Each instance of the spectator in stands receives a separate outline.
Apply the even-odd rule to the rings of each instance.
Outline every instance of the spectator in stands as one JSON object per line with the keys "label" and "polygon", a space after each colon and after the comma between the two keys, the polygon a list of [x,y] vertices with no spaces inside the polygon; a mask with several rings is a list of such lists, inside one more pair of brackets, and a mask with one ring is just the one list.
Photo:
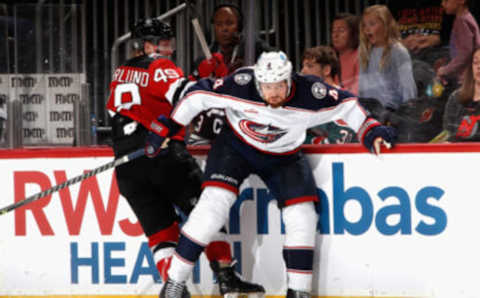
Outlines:
{"label": "spectator in stands", "polygon": [[340,86],[354,94],[358,94],[358,81],[359,71],[358,56],[359,34],[359,17],[348,13],[342,13],[335,16],[332,25],[331,35],[332,45],[338,55],[340,64],[339,77]]}
{"label": "spectator in stands", "polygon": [[436,73],[442,80],[454,84],[458,84],[461,79],[466,68],[468,68],[468,63],[474,49],[480,46],[480,31],[479,26],[470,12],[468,5],[470,0],[443,0],[442,5],[448,15],[456,15],[451,33],[450,42],[450,62],[446,65],[439,68]]}
{"label": "spectator in stands", "polygon": [[443,123],[444,135],[443,139],[454,142],[473,141],[480,141],[480,132],[478,129],[480,117],[480,48],[477,48],[471,57],[471,63],[466,69],[462,86],[459,89],[452,93],[446,105],[444,115]]}
{"label": "spectator in stands", "polygon": [[440,59],[448,59],[448,44],[453,18],[445,14],[441,5],[441,0],[403,0],[401,1],[389,1],[389,8],[398,24],[401,35],[401,40],[404,46],[409,50],[410,54],[414,60],[422,60],[432,66]]}
{"label": "spectator in stands", "polygon": [[[228,69],[228,74],[245,65],[245,40],[243,37],[243,14],[238,6],[231,4],[221,4],[215,7],[212,17],[211,22],[213,26],[214,36],[214,40],[210,48],[211,53],[220,53],[221,55],[216,57],[223,59]],[[274,50],[264,41],[258,38],[255,40],[255,61],[262,52]],[[201,62],[193,73],[201,76],[202,71],[199,74]],[[200,58],[199,61],[203,60],[205,58]]]}
{"label": "spectator in stands", "polygon": [[[232,4],[222,4],[215,7],[211,21],[214,33],[214,41],[210,49],[218,63],[212,63],[212,60],[206,60],[203,56],[198,60],[193,75],[198,78],[206,77],[213,73],[217,77],[222,77],[233,72],[240,67],[245,66],[245,41],[242,34],[243,26],[243,17],[240,8]],[[196,145],[209,144],[220,132],[224,124],[224,112],[220,109],[211,109],[198,115],[192,122],[189,127],[189,136],[187,142],[192,145]],[[266,42],[256,38],[255,47],[255,61],[262,52],[274,50]],[[226,69],[222,68],[224,64],[228,67]]]}
{"label": "spectator in stands", "polygon": [[324,82],[336,88],[340,88],[338,81],[339,61],[334,49],[328,46],[316,46],[318,47],[307,48],[304,52],[302,59],[302,68],[301,73],[305,75],[314,75],[322,78]]}
{"label": "spectator in stands", "polygon": [[360,36],[359,59],[360,63],[359,86],[359,96],[362,97],[378,99],[387,109],[396,110],[398,106],[410,99],[417,97],[417,91],[412,71],[412,62],[408,50],[404,47],[400,41],[400,35],[397,24],[386,5],[373,5],[364,10],[360,26]]}
{"label": "spectator in stands", "polygon": [[[322,78],[324,82],[336,88],[342,88],[337,84],[338,72],[340,67],[338,58],[333,48],[328,46],[318,46],[316,47],[305,49],[302,59],[302,68],[301,73],[305,75],[313,75]],[[312,128],[307,131],[307,137],[304,143],[313,144],[338,144],[356,141],[356,134],[342,119],[334,122],[330,122]]]}

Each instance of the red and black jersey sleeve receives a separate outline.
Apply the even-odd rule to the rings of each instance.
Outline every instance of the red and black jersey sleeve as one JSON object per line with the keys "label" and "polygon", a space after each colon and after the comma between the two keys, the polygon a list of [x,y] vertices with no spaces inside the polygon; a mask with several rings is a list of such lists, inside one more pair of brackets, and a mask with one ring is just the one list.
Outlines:
{"label": "red and black jersey sleeve", "polygon": [[[173,107],[167,99],[167,93],[175,86],[174,82],[183,77],[183,72],[171,61],[165,58],[153,59],[147,56],[143,56],[143,59],[139,60],[134,58],[118,68],[115,72],[110,87],[110,96],[107,105],[107,109],[114,113],[119,113],[132,119],[138,122],[148,129],[153,131],[158,124],[157,118],[161,115],[169,116]],[[181,139],[185,135],[183,130],[175,139]]]}

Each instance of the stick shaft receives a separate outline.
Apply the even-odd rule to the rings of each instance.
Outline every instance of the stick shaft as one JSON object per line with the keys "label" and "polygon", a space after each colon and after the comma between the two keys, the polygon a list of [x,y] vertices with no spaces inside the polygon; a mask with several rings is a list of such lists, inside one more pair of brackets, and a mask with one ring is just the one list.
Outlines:
{"label": "stick shaft", "polygon": [[123,156],[83,174],[70,179],[60,184],[54,186],[44,191],[38,193],[29,197],[0,209],[0,216],[20,207],[30,203],[36,201],[41,198],[51,195],[51,194],[69,186],[75,184],[88,178],[96,175],[107,170],[118,166],[144,155],[144,149],[142,148],[129,154]]}
{"label": "stick shaft", "polygon": [[194,28],[194,30],[199,41],[203,52],[206,58],[209,59],[213,56],[212,55],[210,50],[208,47],[205,36],[198,21],[198,18],[193,18],[191,21]]}

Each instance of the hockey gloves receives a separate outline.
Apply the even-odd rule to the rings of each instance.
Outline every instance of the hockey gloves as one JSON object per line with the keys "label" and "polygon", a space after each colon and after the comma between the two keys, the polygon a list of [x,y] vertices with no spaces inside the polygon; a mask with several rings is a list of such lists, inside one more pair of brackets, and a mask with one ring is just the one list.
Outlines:
{"label": "hockey gloves", "polygon": [[228,69],[224,61],[222,53],[213,53],[211,58],[202,60],[198,66],[198,77],[203,78],[212,76],[218,78],[226,76],[228,73]]}
{"label": "hockey gloves", "polygon": [[395,144],[397,136],[395,128],[388,126],[379,125],[373,127],[367,131],[363,139],[363,143],[366,148],[371,152],[377,155],[381,154],[381,149],[382,145],[388,149],[392,148]]}
{"label": "hockey gloves", "polygon": [[148,133],[146,138],[145,149],[145,153],[150,159],[158,155],[165,155],[168,151],[168,147],[169,137],[175,135],[182,127],[176,123],[172,120],[167,118],[163,115],[162,115],[157,118],[158,122],[152,123],[151,128]]}

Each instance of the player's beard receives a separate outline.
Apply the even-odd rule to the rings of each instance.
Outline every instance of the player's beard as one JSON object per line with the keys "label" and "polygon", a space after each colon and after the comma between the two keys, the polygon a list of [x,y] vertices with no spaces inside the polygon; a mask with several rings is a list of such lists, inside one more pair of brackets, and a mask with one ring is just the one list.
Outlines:
{"label": "player's beard", "polygon": [[268,98],[266,101],[271,107],[276,108],[281,106],[285,103],[286,99],[279,96],[275,96]]}

